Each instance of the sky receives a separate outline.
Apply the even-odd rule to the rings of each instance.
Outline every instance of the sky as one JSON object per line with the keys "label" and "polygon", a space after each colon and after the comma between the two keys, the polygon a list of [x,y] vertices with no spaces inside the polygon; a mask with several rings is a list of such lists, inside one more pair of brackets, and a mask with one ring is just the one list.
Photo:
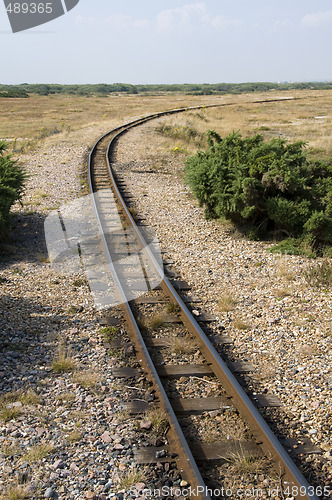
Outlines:
{"label": "sky", "polygon": [[12,33],[3,0],[0,0],[0,83],[6,84],[31,83],[126,83],[137,84],[160,83],[185,83],[317,81],[332,81],[331,49],[332,45],[332,4],[331,0],[159,0],[80,0],[77,6],[63,16],[41,26],[19,33]]}

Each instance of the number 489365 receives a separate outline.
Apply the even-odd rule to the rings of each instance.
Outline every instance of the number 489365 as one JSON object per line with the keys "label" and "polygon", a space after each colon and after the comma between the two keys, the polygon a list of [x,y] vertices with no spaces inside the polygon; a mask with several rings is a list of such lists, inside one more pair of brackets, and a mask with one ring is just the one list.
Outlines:
{"label": "number 489365", "polygon": [[19,3],[9,3],[6,9],[8,13],[13,14],[11,13],[18,14],[41,14],[45,13],[49,14],[52,13],[52,2],[42,3]]}

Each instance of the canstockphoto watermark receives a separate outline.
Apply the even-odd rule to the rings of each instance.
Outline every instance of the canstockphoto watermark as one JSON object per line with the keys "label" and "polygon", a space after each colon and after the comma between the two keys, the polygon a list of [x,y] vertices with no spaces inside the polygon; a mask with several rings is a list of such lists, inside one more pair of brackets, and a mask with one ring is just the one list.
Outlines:
{"label": "canstockphoto watermark", "polygon": [[[97,309],[105,309],[134,299],[157,287],[163,279],[163,264],[158,239],[153,231],[146,229],[144,236],[144,243],[138,238],[132,227],[124,225],[119,217],[116,203],[111,189],[103,189],[92,195],[84,196],[51,212],[46,219],[44,224],[46,243],[51,264],[61,274],[76,273],[84,270],[87,277],[94,300]],[[97,219],[95,208],[100,215]]]}
{"label": "canstockphoto watermark", "polygon": [[13,33],[23,31],[49,22],[63,15],[74,8],[79,2],[79,0],[44,0],[40,1],[36,0],[17,0],[13,1],[9,0],[4,0],[4,4],[7,12]]}
{"label": "canstockphoto watermark", "polygon": [[183,488],[173,486],[171,487],[164,486],[159,489],[153,489],[144,488],[140,490],[135,487],[130,488],[132,498],[141,498],[142,496],[146,498],[158,498],[163,497],[182,498],[188,496],[191,498],[197,498],[203,495],[217,498],[246,500],[254,498],[258,500],[262,498],[273,498],[278,497],[287,500],[294,500],[295,497],[300,498],[314,495],[321,496],[329,496],[332,490],[328,487],[297,486],[286,486],[282,490],[278,485],[276,488],[270,487],[262,489],[253,487],[232,489],[234,488],[221,487],[212,489],[205,486],[199,486],[195,488],[190,486]]}

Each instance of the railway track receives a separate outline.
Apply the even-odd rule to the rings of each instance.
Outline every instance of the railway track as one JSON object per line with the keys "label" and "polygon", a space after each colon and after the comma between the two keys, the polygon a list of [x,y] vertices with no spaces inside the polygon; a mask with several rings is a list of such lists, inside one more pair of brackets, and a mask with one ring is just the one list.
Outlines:
{"label": "railway track", "polygon": [[[310,486],[241,386],[234,374],[220,356],[202,328],[200,319],[191,312],[190,298],[185,299],[178,291],[185,287],[177,279],[173,285],[165,273],[163,264],[144,237],[124,199],[123,190],[124,180],[116,179],[112,169],[112,160],[117,139],[131,128],[166,114],[185,112],[185,109],[178,109],[163,113],[159,113],[135,120],[113,130],[100,138],[92,148],[89,159],[89,185],[99,231],[99,239],[105,261],[114,281],[112,289],[126,322],[126,329],[134,345],[140,365],[155,391],[155,401],[167,417],[169,428],[167,435],[167,446],[145,448],[137,453],[138,463],[152,463],[156,461],[175,461],[185,480],[190,486],[191,497],[207,500],[212,498],[210,490],[205,484],[197,461],[225,459],[240,447],[244,453],[263,453],[273,464],[279,476],[281,494],[283,498],[306,499],[317,499],[314,488]],[[189,443],[179,422],[179,414],[192,414],[230,407],[235,408],[247,425],[253,437],[250,442],[232,443],[219,442],[211,446],[197,441],[194,446]],[[199,363],[161,364],[158,355],[168,342],[149,333],[141,320],[145,308],[148,304],[152,309],[166,301],[171,305],[168,309],[176,313],[172,320],[176,325],[181,321],[187,337],[198,346],[200,354]],[[175,398],[170,398],[166,384],[172,379],[208,376],[222,387],[223,395],[216,398]],[[147,290],[147,294],[142,297],[132,295],[124,263],[119,257],[136,256],[140,255]],[[114,370],[114,375],[121,377],[133,377],[139,374],[136,369],[128,367]],[[131,413],[143,412],[149,405],[143,402],[130,406]],[[107,195],[110,191],[114,198],[111,205]],[[156,287],[151,285],[151,272],[155,280]],[[135,285],[135,275],[131,275],[131,283]],[[97,274],[92,280],[101,281]],[[119,219],[122,226],[119,232]]]}

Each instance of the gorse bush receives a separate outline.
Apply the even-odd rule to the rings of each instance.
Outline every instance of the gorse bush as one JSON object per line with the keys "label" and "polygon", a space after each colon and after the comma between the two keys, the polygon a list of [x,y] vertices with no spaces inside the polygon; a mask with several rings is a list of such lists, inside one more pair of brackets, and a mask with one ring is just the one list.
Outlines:
{"label": "gorse bush", "polygon": [[12,159],[11,155],[4,155],[8,145],[4,141],[0,141],[0,239],[4,238],[8,233],[9,227],[9,214],[11,206],[22,197],[24,190],[24,186],[27,176],[24,170]]}
{"label": "gorse bush", "polygon": [[305,143],[301,142],[287,143],[283,138],[275,138],[265,143],[261,135],[243,139],[240,133],[234,132],[223,139],[215,131],[208,131],[208,149],[204,152],[200,151],[186,161],[185,174],[186,180],[201,206],[205,206],[206,217],[225,217],[238,225],[254,228],[258,236],[264,236],[270,231],[284,234],[290,237],[305,237],[315,246],[332,244],[332,161],[318,161],[310,163],[305,155]]}

